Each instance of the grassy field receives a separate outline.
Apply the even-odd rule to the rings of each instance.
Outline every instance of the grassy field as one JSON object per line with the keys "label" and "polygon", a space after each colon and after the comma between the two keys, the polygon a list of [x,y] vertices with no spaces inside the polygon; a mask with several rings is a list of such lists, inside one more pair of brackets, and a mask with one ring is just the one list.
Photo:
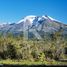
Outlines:
{"label": "grassy field", "polygon": [[15,65],[67,65],[67,62],[61,62],[53,60],[54,61],[42,61],[44,62],[40,61],[35,61],[37,62],[33,61],[23,60],[12,60],[9,59],[5,60],[0,60],[0,64],[4,64]]}

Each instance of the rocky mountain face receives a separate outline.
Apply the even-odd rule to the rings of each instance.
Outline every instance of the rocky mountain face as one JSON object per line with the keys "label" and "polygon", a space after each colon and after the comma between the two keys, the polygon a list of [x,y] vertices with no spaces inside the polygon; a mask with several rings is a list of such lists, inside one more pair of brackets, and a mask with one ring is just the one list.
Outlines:
{"label": "rocky mountain face", "polygon": [[15,35],[17,34],[18,35],[22,33],[22,32],[27,33],[30,37],[34,36],[38,37],[43,36],[41,37],[45,36],[45,33],[47,33],[51,34],[58,31],[63,30],[62,32],[65,36],[67,33],[67,25],[64,24],[59,21],[58,21],[54,19],[49,16],[45,15],[46,16],[35,16],[29,15],[31,16],[27,16],[18,22],[16,23],[8,24],[4,24],[0,25],[0,33],[4,34],[2,35],[7,35],[7,33],[11,33]]}

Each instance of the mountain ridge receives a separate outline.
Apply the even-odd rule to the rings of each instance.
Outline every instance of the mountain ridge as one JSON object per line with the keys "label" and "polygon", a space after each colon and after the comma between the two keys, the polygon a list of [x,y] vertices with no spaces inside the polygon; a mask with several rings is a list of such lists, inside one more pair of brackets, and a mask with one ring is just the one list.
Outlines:
{"label": "mountain ridge", "polygon": [[[54,19],[51,17],[46,15],[44,16],[45,15],[41,16],[29,15],[31,16],[26,16],[25,18],[20,20],[19,22],[10,24],[5,24],[2,26],[1,24],[0,29],[0,33],[4,34],[11,33],[15,35],[16,34],[20,34],[20,33],[25,31],[29,32],[29,36],[31,32],[32,35],[33,33],[34,28],[35,30],[37,33],[35,33],[36,35],[38,33],[41,37],[42,34],[44,37],[45,32],[52,33],[53,33],[62,29],[63,29],[63,34],[65,31],[65,35],[67,31],[67,25],[60,22],[55,19]],[[31,30],[33,31],[30,31]],[[44,33],[41,33],[42,32]]]}

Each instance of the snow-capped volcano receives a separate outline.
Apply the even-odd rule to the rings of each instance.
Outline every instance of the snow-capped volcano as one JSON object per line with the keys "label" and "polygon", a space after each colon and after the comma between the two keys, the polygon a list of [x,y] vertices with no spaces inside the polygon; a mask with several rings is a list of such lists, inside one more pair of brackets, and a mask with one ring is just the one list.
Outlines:
{"label": "snow-capped volcano", "polygon": [[[0,32],[4,34],[6,34],[10,32],[10,33],[17,34],[21,34],[19,33],[23,32],[24,28],[26,31],[33,29],[31,30],[35,29],[40,35],[44,36],[45,32],[51,33],[61,30],[59,29],[63,29],[63,33],[64,31],[66,34],[67,30],[67,25],[64,24],[59,22],[59,21],[56,20],[49,16],[45,15],[41,16],[40,16],[31,15],[27,16],[19,21],[19,22],[11,24],[6,24],[2,26],[1,24],[0,28]],[[34,31],[30,32],[28,33],[34,33],[32,32]],[[36,33],[35,32],[35,34],[36,34]]]}

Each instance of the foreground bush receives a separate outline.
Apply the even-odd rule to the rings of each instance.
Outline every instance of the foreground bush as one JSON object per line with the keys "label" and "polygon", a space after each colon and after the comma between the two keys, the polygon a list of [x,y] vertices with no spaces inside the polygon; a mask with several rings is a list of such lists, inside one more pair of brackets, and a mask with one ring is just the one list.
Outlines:
{"label": "foreground bush", "polygon": [[67,56],[63,53],[63,49],[67,47],[67,43],[66,39],[64,39],[60,36],[58,36],[58,33],[54,33],[56,34],[52,35],[52,38],[47,40],[46,39],[42,41],[36,39],[35,41],[33,40],[23,40],[23,37],[18,36],[16,37],[11,36],[3,37],[5,36],[0,36],[0,59],[4,59],[2,60],[7,59],[11,59],[14,60],[12,59],[18,60],[22,60],[20,59],[24,60],[35,61],[40,61],[44,62],[45,61],[58,60],[63,58],[67,58]]}

